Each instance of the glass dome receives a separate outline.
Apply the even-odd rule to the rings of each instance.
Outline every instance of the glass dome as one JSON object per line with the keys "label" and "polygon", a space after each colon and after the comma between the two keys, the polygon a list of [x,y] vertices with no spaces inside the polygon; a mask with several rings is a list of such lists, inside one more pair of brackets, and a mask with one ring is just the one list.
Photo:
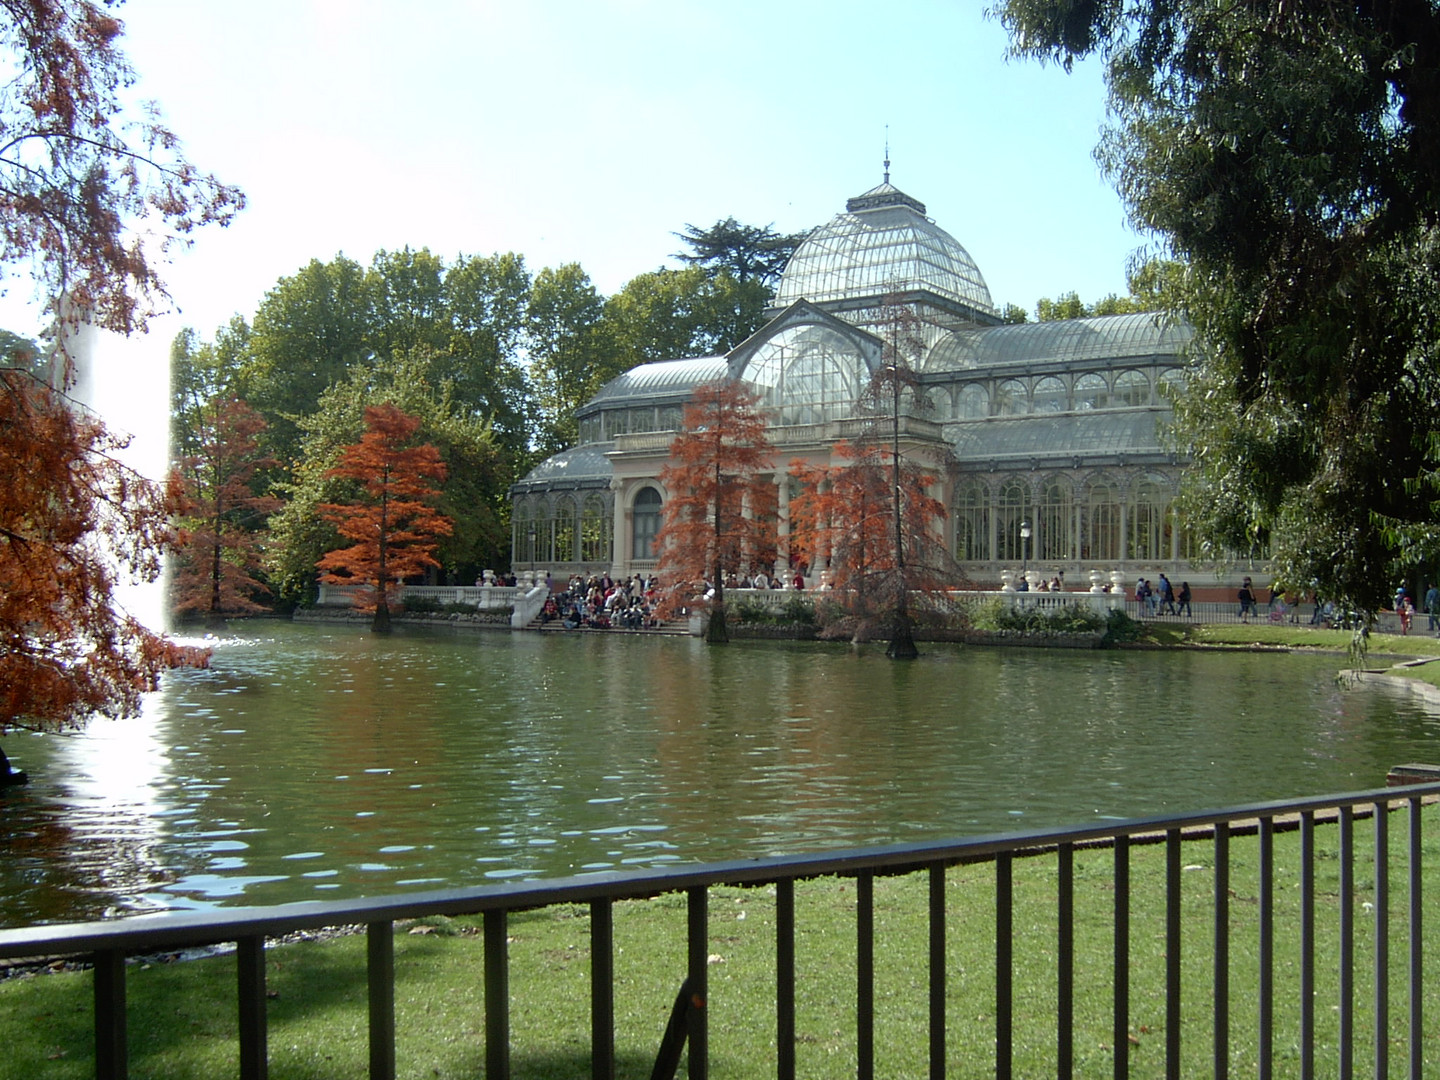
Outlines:
{"label": "glass dome", "polygon": [[776,300],[777,307],[803,299],[819,304],[921,289],[984,314],[996,315],[990,292],[976,264],[959,242],[925,216],[925,205],[890,185],[888,181],[849,201],[846,211],[813,231],[794,253],[782,276]]}

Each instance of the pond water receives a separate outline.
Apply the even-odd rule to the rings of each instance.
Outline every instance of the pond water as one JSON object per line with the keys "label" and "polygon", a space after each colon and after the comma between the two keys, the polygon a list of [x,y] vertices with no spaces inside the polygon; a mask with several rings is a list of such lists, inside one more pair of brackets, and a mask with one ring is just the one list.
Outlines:
{"label": "pond water", "polygon": [[0,797],[0,926],[157,909],[275,903],[477,884],[503,879],[929,839],[1375,787],[1398,762],[1432,759],[1440,722],[1409,697],[1335,682],[1342,656],[1041,650],[930,645],[918,663],[892,663],[880,651],[810,643],[739,642],[717,649],[692,639],[598,633],[524,634],[403,630],[383,639],[348,626],[255,623],[217,641],[210,670],[173,672],[138,721],[98,722],[78,737],[10,735],[5,749],[33,781]]}

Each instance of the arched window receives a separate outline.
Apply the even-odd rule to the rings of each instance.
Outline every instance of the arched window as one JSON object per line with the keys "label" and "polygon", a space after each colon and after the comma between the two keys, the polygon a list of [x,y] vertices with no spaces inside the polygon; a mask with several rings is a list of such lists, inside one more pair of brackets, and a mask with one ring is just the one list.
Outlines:
{"label": "arched window", "polygon": [[989,416],[989,396],[984,386],[978,383],[965,384],[956,397],[954,416],[959,419],[980,419]]}
{"label": "arched window", "polygon": [[1129,509],[1129,558],[1139,561],[1168,561],[1171,557],[1170,485],[1164,477],[1152,475],[1144,478],[1136,484]]}
{"label": "arched window", "polygon": [[611,533],[613,526],[611,516],[605,512],[604,499],[597,493],[591,493],[584,498],[581,522],[581,561],[588,563],[611,561]]}
{"label": "arched window", "polygon": [[527,498],[517,502],[513,518],[512,531],[512,561],[518,563],[532,563],[536,561],[535,553],[537,545],[535,507],[531,499]]}
{"label": "arched window", "polygon": [[1104,376],[1096,373],[1085,373],[1076,380],[1074,388],[1074,408],[1078,411],[1100,410],[1109,407],[1110,399],[1109,386]]}
{"label": "arched window", "polygon": [[997,387],[995,403],[995,414],[999,416],[1023,415],[1029,411],[1029,401],[1025,385],[1021,380],[1005,380]]}
{"label": "arched window", "polygon": [[553,525],[553,549],[551,562],[574,562],[577,554],[577,514],[575,500],[567,495],[557,500]]}
{"label": "arched window", "polygon": [[1092,480],[1087,486],[1081,519],[1080,556],[1083,560],[1110,562],[1119,561],[1121,549],[1120,524],[1121,506],[1117,487],[1107,479]]}
{"label": "arched window", "polygon": [[1128,369],[1117,376],[1115,382],[1115,397],[1117,406],[1142,406],[1150,404],[1150,385],[1145,373]]}
{"label": "arched window", "polygon": [[1160,372],[1157,379],[1157,392],[1161,401],[1167,403],[1173,400],[1174,396],[1183,391],[1185,382],[1185,371],[1180,368],[1167,368]]}
{"label": "arched window", "polygon": [[990,549],[990,508],[988,487],[982,482],[973,478],[961,484],[956,493],[954,517],[956,532],[956,558],[961,561],[987,561],[991,558]]}
{"label": "arched window", "polygon": [[1064,382],[1058,377],[1052,376],[1038,379],[1032,391],[1033,411],[1037,413],[1049,413],[1065,411],[1069,408],[1068,393]]}
{"label": "arched window", "polygon": [[1006,482],[1000,490],[997,508],[996,533],[998,550],[995,555],[999,560],[1019,563],[1026,558],[1028,551],[1022,543],[1020,532],[1022,522],[1028,520],[1033,522],[1029,483],[1017,478]]}
{"label": "arched window", "polygon": [[1037,514],[1037,531],[1033,555],[1039,561],[1067,561],[1074,558],[1074,498],[1072,482],[1064,477],[1055,477],[1046,481],[1041,490],[1041,500]]}
{"label": "arched window", "polygon": [[646,486],[636,494],[632,507],[632,560],[651,560],[659,557],[654,544],[661,525],[662,496],[657,489]]}

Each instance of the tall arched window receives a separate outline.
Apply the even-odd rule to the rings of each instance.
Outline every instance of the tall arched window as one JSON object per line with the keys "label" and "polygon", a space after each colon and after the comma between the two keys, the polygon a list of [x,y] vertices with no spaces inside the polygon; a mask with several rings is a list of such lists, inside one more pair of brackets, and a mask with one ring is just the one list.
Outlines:
{"label": "tall arched window", "polygon": [[582,512],[580,535],[581,539],[580,557],[582,562],[590,563],[611,561],[611,545],[612,517],[605,512],[604,498],[596,492],[585,496]]}
{"label": "tall arched window", "polygon": [[662,496],[658,490],[647,486],[637,493],[633,502],[632,523],[632,560],[651,560],[659,557],[655,547],[655,539],[661,524]]}
{"label": "tall arched window", "polygon": [[1020,535],[1021,522],[1029,520],[1033,522],[1029,483],[1017,478],[1006,482],[1000,490],[997,508],[996,533],[998,550],[996,556],[999,560],[1020,563],[1028,554]]}
{"label": "tall arched window", "polygon": [[954,518],[956,531],[956,559],[963,561],[987,561],[991,558],[990,547],[990,513],[989,492],[987,486],[978,479],[971,479],[961,484],[956,493]]}
{"label": "tall arched window", "polygon": [[535,561],[536,529],[534,505],[528,497],[517,501],[512,519],[512,561],[518,563],[530,563]]}
{"label": "tall arched window", "polygon": [[1138,561],[1156,561],[1169,560],[1171,556],[1170,530],[1172,521],[1169,514],[1170,486],[1164,477],[1151,475],[1136,483],[1129,509],[1129,557]]}
{"label": "tall arched window", "polygon": [[1074,506],[1073,487],[1069,479],[1062,477],[1053,477],[1042,486],[1041,499],[1037,514],[1038,530],[1033,554],[1038,561],[1068,561],[1074,557]]}
{"label": "tall arched window", "polygon": [[574,498],[567,496],[557,499],[554,520],[552,562],[575,562],[577,551],[577,510]]}
{"label": "tall arched window", "polygon": [[1085,560],[1112,562],[1119,560],[1121,551],[1120,520],[1121,509],[1118,488],[1107,479],[1099,478],[1091,481],[1087,487],[1081,520],[1080,557]]}

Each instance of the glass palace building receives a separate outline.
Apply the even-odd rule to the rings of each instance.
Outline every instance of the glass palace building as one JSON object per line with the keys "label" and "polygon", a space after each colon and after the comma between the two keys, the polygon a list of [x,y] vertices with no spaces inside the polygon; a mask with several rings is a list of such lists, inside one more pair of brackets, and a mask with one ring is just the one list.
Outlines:
{"label": "glass palace building", "polygon": [[[902,452],[933,467],[948,511],[945,537],[968,577],[984,588],[1025,562],[1048,577],[1058,570],[1076,587],[1094,570],[1133,576],[1151,571],[1198,578],[1171,507],[1184,463],[1161,444],[1160,426],[1170,413],[1163,386],[1178,382],[1192,330],[1159,314],[1139,314],[1013,325],[1002,324],[982,274],[962,245],[926,215],[925,205],[891,185],[888,181],[848,201],[845,212],[812,232],[787,263],[767,325],[725,355],[643,363],[611,381],[578,411],[579,445],[545,460],[513,487],[513,566],[565,576],[606,571],[615,576],[651,570],[666,492],[657,477],[693,388],[728,377],[744,380],[763,394],[774,451],[773,495],[751,512],[774,514],[780,536],[777,560],[785,560],[789,499],[798,491],[788,473],[793,460],[835,465],[834,444],[860,433],[857,401],[881,360],[895,305],[907,307],[925,347],[913,363],[930,404],[901,419]],[[1022,544],[1021,522],[1029,522],[1032,536]]]}

